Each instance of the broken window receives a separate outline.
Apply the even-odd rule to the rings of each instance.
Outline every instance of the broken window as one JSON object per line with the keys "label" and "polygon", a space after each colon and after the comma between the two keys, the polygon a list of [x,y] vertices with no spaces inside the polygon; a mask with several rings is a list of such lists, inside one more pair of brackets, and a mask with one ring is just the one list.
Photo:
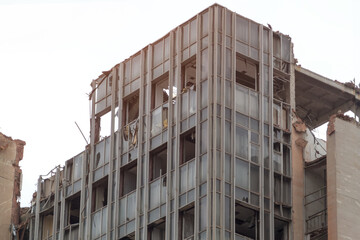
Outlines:
{"label": "broken window", "polygon": [[182,101],[181,119],[184,119],[188,117],[196,112],[196,63],[195,59],[189,62],[182,67],[181,97]]}
{"label": "broken window", "polygon": [[169,91],[169,87],[168,76],[166,76],[166,77],[160,80],[156,81],[152,84],[152,98],[151,109],[153,109],[151,113],[151,136],[155,136],[160,133],[162,132],[162,130],[167,128],[168,124],[168,109]]}
{"label": "broken window", "polygon": [[281,110],[280,110],[281,108],[279,104],[275,102],[274,101],[273,108],[273,124],[277,126],[280,126],[281,122]]}
{"label": "broken window", "polygon": [[237,54],[236,65],[236,82],[249,88],[256,90],[258,90],[258,68],[256,64],[251,62],[251,61],[241,57]]}
{"label": "broken window", "polygon": [[290,86],[290,81],[283,77],[278,76],[274,76],[273,81],[273,96],[274,98],[283,102],[289,103],[290,101],[290,90],[289,92]]}
{"label": "broken window", "polygon": [[165,147],[161,147],[152,151],[150,158],[150,170],[149,168],[150,181],[151,181],[167,173],[167,149],[165,144]]}
{"label": "broken window", "polygon": [[275,126],[289,132],[290,130],[290,106],[284,103],[276,101],[274,101],[273,108],[273,122],[274,126]]}
{"label": "broken window", "polygon": [[133,121],[138,118],[139,114],[139,96],[138,92],[127,98],[123,101],[123,120],[122,118],[123,125],[125,125],[132,122]]}
{"label": "broken window", "polygon": [[196,62],[194,59],[187,64],[183,66],[182,73],[182,83],[181,85],[183,93],[189,89],[191,89],[195,90],[196,86]]}
{"label": "broken window", "polygon": [[291,165],[290,152],[290,148],[288,146],[284,145],[283,146],[283,174],[287,176],[290,176],[291,174],[291,167],[290,163]]}
{"label": "broken window", "polygon": [[189,240],[194,238],[194,209],[193,207],[187,210],[184,210],[179,213],[179,239],[184,240]]}
{"label": "broken window", "polygon": [[155,81],[152,85],[152,109],[156,108],[167,102],[169,99],[169,80],[167,76],[165,78],[158,81]]}
{"label": "broken window", "polygon": [[70,225],[77,224],[79,223],[80,211],[80,194],[78,194],[66,200],[66,211],[65,218],[66,226]]}
{"label": "broken window", "polygon": [[195,136],[196,138],[195,127],[187,132],[181,135],[181,142],[180,146],[181,150],[181,157],[180,164],[182,164],[186,162],[195,158]]}
{"label": "broken window", "polygon": [[73,180],[74,182],[80,179],[82,174],[82,154],[79,155],[74,158],[73,167]]}
{"label": "broken window", "polygon": [[236,203],[235,206],[235,225],[236,239],[260,239],[259,236],[259,219],[258,212],[252,209],[245,207],[240,204]]}
{"label": "broken window", "polygon": [[48,240],[52,239],[53,231],[53,210],[49,211],[51,212],[43,213],[41,217],[42,221],[42,232],[41,239],[44,240]]}
{"label": "broken window", "polygon": [[106,177],[102,179],[93,184],[92,195],[92,202],[91,200],[92,206],[91,205],[92,212],[98,211],[97,210],[106,206],[107,206],[108,196],[108,177]]}
{"label": "broken window", "polygon": [[69,196],[81,190],[81,186],[82,168],[82,164],[83,152],[72,159],[68,160],[66,163],[66,196]]}
{"label": "broken window", "polygon": [[162,221],[160,223],[150,226],[148,230],[148,240],[165,240],[165,221],[163,218]]}
{"label": "broken window", "polygon": [[280,220],[275,218],[274,223],[274,230],[275,240],[287,240],[289,239],[289,235],[288,222]]}
{"label": "broken window", "polygon": [[110,136],[111,132],[111,111],[108,111],[108,112],[100,117],[98,115],[99,121],[99,140],[103,139],[108,136]]}
{"label": "broken window", "polygon": [[106,112],[109,111],[111,104],[111,90],[113,77],[111,71],[107,71],[102,74],[98,79],[94,81],[95,83],[96,94],[95,107],[95,114],[98,115],[102,115]]}
{"label": "broken window", "polygon": [[123,115],[122,113],[123,119],[122,118],[123,128],[122,137],[123,141],[123,152],[125,152],[132,148],[137,146],[138,142],[139,114],[139,97],[138,93],[124,100],[123,109]]}
{"label": "broken window", "polygon": [[72,183],[72,178],[73,172],[72,167],[73,169],[73,161],[71,160],[67,162],[66,165],[66,178],[68,182],[68,183]]}
{"label": "broken window", "polygon": [[288,74],[289,72],[289,66],[291,49],[290,48],[291,43],[291,39],[287,36],[276,34],[278,33],[273,33],[273,53],[274,57],[273,61],[274,67],[275,68],[279,70]]}
{"label": "broken window", "polygon": [[121,168],[120,177],[121,175],[120,186],[120,197],[124,196],[133,191],[136,190],[137,178],[137,166],[136,162],[133,162]]}

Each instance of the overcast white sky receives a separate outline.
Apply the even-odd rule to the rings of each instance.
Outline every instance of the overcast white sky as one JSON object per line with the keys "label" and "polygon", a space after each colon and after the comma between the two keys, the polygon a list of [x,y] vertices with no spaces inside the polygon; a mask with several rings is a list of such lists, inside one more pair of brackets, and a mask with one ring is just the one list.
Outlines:
{"label": "overcast white sky", "polygon": [[[121,0],[117,1],[83,0],[28,0],[0,0],[0,132],[13,138],[27,141],[21,166],[23,171],[22,206],[29,206],[32,194],[36,189],[37,178],[41,174],[46,174],[57,165],[63,165],[65,161],[84,150],[85,142],[73,121],[77,121],[87,137],[89,134],[89,102],[86,93],[90,92],[90,82],[99,76],[103,70],[107,70],[149,44],[155,41],[174,28],[216,2],[204,0],[184,0],[180,1],[158,0],[153,1]],[[295,1],[275,0],[271,1],[239,0],[219,0],[218,3],[244,16],[264,25],[270,23],[273,29],[290,35],[295,45],[295,56],[302,66],[329,78],[344,82],[356,79],[356,83],[360,83],[360,1],[342,0],[322,1],[307,0]]]}

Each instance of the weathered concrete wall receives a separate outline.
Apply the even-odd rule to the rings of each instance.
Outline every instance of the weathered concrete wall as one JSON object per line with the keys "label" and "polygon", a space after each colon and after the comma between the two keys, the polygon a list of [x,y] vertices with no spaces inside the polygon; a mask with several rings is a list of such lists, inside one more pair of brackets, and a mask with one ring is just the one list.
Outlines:
{"label": "weathered concrete wall", "polygon": [[360,127],[354,123],[345,118],[345,120],[333,116],[329,122],[327,142],[327,188],[328,200],[327,204],[328,212],[328,239],[359,239],[360,235],[360,190],[359,186],[360,174]]}
{"label": "weathered concrete wall", "polygon": [[18,140],[14,140],[0,133],[0,233],[1,239],[10,239],[10,231],[9,231],[11,224],[19,224],[20,208],[19,202],[17,202],[17,198],[20,197],[20,185],[21,171],[19,166],[19,162],[22,158],[23,154],[23,149],[25,142]]}

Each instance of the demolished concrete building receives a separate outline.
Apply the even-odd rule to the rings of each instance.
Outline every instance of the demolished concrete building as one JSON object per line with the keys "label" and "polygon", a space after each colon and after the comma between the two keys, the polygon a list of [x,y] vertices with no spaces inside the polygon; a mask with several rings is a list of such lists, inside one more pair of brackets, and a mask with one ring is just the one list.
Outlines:
{"label": "demolished concrete building", "polygon": [[[359,234],[356,225],[360,222],[359,201],[360,190],[348,183],[356,179],[360,167],[356,161],[359,157],[360,131],[357,123],[340,113],[352,110],[359,117],[360,96],[356,86],[333,81],[308,70],[296,64],[291,38],[215,4],[104,73],[91,83],[91,141],[84,151],[66,162],[64,167],[58,166],[47,175],[39,177],[37,193],[31,206],[30,239],[263,239],[327,239],[356,238]],[[332,115],[327,141],[318,140],[310,131],[327,122]],[[104,137],[101,133],[105,119],[109,121],[109,135]]]}
{"label": "demolished concrete building", "polygon": [[22,171],[20,168],[19,163],[22,159],[25,142],[21,140],[13,140],[12,138],[0,133],[0,214],[0,235],[2,239],[10,239],[14,236],[25,234],[24,226],[28,223],[21,224],[20,216],[22,215],[19,201],[21,194],[21,187]]}

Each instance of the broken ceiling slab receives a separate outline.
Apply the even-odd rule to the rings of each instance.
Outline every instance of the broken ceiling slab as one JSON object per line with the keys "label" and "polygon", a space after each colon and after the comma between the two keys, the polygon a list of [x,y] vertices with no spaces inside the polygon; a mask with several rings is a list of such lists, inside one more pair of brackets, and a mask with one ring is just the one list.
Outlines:
{"label": "broken ceiling slab", "polygon": [[[355,110],[358,114],[360,111],[360,94],[356,92],[356,88],[352,88],[345,84],[327,78],[299,66],[295,66],[295,84],[296,106],[296,112],[306,123],[311,129],[313,129],[327,122],[330,116],[340,111],[345,112],[351,110]],[[356,109],[353,108],[357,105]]]}

